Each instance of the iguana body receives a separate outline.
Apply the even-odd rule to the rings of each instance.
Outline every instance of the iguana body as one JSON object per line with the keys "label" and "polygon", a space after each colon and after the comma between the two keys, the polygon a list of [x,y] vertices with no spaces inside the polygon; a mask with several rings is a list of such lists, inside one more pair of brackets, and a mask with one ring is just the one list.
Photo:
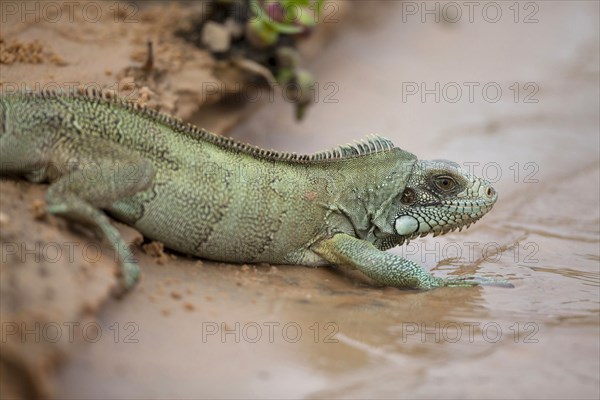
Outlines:
{"label": "iguana body", "polygon": [[[33,182],[51,181],[46,200],[49,212],[94,225],[101,231],[120,255],[126,286],[131,286],[138,277],[138,269],[125,243],[101,210],[136,228],[145,235],[183,253],[220,261],[310,265],[343,264],[355,266],[380,283],[403,287],[426,288],[447,285],[475,285],[477,281],[458,278],[453,280],[436,278],[411,261],[381,251],[428,232],[441,233],[472,223],[488,211],[496,200],[496,194],[487,182],[469,175],[453,163],[417,161],[415,156],[396,147],[387,139],[372,137],[365,141],[309,156],[263,150],[206,132],[154,111],[95,93],[65,94],[48,92],[37,94],[0,94],[0,173],[24,175]],[[446,193],[441,185],[444,178],[454,186]]]}

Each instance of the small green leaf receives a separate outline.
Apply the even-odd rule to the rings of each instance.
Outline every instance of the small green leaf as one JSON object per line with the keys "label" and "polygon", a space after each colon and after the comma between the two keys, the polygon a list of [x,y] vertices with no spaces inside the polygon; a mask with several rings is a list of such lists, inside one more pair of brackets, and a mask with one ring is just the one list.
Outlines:
{"label": "small green leaf", "polygon": [[273,29],[279,33],[284,34],[296,34],[300,33],[304,31],[304,27],[287,24],[285,24],[270,20],[266,21],[263,21],[267,24]]}

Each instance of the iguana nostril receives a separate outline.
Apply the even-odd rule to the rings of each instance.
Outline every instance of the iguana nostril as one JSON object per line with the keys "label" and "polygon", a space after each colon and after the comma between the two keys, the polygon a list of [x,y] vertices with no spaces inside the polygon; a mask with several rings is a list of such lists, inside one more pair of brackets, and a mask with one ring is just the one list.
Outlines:
{"label": "iguana nostril", "polygon": [[488,187],[486,192],[487,196],[491,197],[495,194],[495,190],[491,187]]}

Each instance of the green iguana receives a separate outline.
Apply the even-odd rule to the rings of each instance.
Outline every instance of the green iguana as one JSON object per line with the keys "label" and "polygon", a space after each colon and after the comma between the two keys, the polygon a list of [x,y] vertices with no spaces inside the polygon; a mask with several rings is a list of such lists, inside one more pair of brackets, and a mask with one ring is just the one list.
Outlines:
{"label": "green iguana", "polygon": [[0,173],[21,175],[33,182],[51,181],[46,198],[47,212],[92,225],[101,232],[118,254],[125,287],[129,288],[138,280],[139,268],[126,244],[102,210],[119,220],[136,228],[147,237],[162,242],[171,249],[207,259],[238,263],[260,262],[314,266],[338,264],[356,267],[374,281],[391,286],[426,289],[442,286],[472,286],[493,281],[475,277],[442,278],[433,276],[416,263],[384,251],[419,236],[444,234],[475,222],[491,209],[498,196],[488,182],[469,174],[454,163],[446,161],[420,161],[412,154],[396,147],[387,139],[373,136],[357,143],[310,155],[303,155],[265,150],[210,133],[155,111],[93,91],[60,93],[55,92],[0,94]]}

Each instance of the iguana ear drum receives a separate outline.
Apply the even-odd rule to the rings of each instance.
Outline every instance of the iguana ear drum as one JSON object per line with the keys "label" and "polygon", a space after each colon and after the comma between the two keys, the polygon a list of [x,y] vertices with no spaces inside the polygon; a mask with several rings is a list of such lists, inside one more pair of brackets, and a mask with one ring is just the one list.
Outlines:
{"label": "iguana ear drum", "polygon": [[419,223],[417,219],[408,215],[404,215],[399,217],[395,219],[394,227],[397,234],[404,236],[409,235],[415,232],[419,229]]}

